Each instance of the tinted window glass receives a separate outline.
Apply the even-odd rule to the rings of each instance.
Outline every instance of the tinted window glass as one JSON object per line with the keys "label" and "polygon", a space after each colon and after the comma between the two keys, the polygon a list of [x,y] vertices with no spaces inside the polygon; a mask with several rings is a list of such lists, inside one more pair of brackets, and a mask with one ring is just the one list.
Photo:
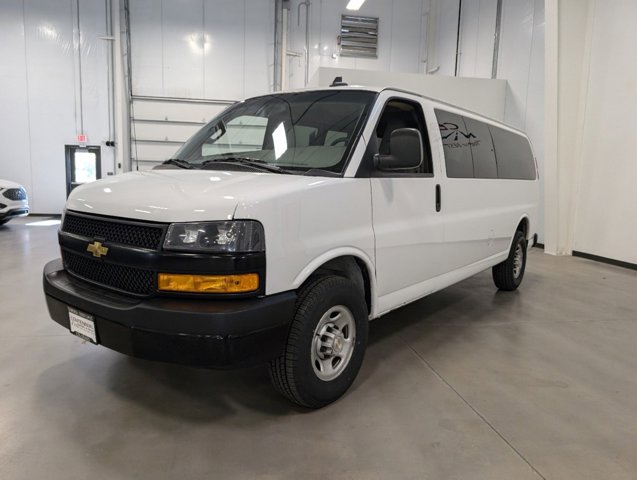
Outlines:
{"label": "tinted window glass", "polygon": [[458,115],[440,110],[435,110],[436,115],[439,126],[442,139],[446,166],[447,177],[454,178],[473,178],[474,176],[470,142],[475,138],[467,129],[462,117]]}
{"label": "tinted window glass", "polygon": [[420,105],[406,100],[392,99],[386,105],[376,128],[376,139],[378,147],[378,152],[382,155],[391,154],[391,133],[397,129],[408,128],[416,129],[420,131],[423,144],[423,161],[420,167],[410,170],[402,170],[402,174],[408,173],[415,174],[433,174],[433,168],[428,141],[427,131],[425,127],[424,117]]}
{"label": "tinted window glass", "polygon": [[498,177],[506,179],[519,179],[534,180],[536,176],[534,158],[528,140],[524,137],[518,134],[504,130],[498,127],[489,126],[494,145],[498,168]]}
{"label": "tinted window glass", "polygon": [[463,117],[464,122],[470,137],[469,140],[473,162],[474,178],[498,178],[498,174],[496,160],[493,145],[489,128],[486,124],[469,118]]}

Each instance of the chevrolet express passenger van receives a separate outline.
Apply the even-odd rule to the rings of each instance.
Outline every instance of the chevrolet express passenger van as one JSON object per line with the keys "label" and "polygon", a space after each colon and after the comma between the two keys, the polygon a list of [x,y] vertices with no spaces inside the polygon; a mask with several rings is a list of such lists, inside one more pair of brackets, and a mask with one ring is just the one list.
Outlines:
{"label": "chevrolet express passenger van", "polygon": [[77,187],[69,196],[59,234],[61,256],[44,267],[44,289],[51,318],[78,336],[126,354],[147,359],[210,367],[226,367],[268,362],[274,387],[295,403],[315,409],[338,399],[354,381],[366,350],[368,321],[491,267],[495,284],[501,290],[516,290],[524,275],[527,249],[533,241],[538,212],[537,168],[528,138],[521,132],[497,122],[423,96],[391,88],[337,87],[264,95],[232,105],[193,136],[171,159],[152,171],[130,173]]}

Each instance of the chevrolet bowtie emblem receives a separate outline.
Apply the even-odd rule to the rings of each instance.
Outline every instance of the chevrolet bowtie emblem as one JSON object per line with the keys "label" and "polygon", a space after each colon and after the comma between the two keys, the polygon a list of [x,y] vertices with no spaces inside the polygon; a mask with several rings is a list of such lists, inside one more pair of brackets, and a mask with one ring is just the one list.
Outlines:
{"label": "chevrolet bowtie emblem", "polygon": [[88,252],[92,253],[94,257],[101,258],[99,257],[103,256],[107,255],[109,249],[108,248],[103,246],[101,242],[97,241],[94,242],[89,244],[88,243],[87,250]]}

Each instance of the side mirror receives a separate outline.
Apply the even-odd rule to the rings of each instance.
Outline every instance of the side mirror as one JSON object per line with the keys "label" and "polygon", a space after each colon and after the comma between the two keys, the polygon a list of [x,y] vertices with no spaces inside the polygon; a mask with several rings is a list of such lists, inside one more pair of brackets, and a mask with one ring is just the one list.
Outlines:
{"label": "side mirror", "polygon": [[374,158],[375,167],[379,170],[391,171],[400,170],[408,170],[417,168],[422,164],[424,155],[423,156],[422,138],[419,130],[412,128],[403,128],[392,131],[390,139],[390,155],[383,155],[377,154]]}

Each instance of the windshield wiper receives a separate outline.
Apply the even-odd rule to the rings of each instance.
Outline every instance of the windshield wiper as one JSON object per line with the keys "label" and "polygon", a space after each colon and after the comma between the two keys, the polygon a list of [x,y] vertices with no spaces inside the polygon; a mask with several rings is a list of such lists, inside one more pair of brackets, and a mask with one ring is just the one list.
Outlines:
{"label": "windshield wiper", "polygon": [[178,159],[169,159],[165,161],[160,165],[173,165],[186,169],[193,169],[194,167],[193,165],[188,162],[184,160]]}
{"label": "windshield wiper", "polygon": [[248,157],[234,156],[211,159],[203,162],[200,167],[204,168],[215,163],[235,163],[269,172],[283,174],[289,174],[290,172],[278,166],[270,164],[265,161]]}

